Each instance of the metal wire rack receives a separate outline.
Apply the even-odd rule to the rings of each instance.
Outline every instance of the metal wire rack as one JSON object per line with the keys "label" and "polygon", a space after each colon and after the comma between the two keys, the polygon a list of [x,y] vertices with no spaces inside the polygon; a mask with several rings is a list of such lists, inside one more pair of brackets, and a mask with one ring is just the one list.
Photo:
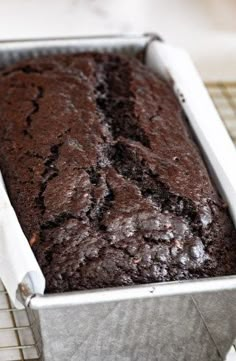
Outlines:
{"label": "metal wire rack", "polygon": [[225,83],[221,82],[222,83],[208,83],[207,86],[209,93],[211,96],[219,113],[235,144],[236,144],[236,82],[229,82]]}
{"label": "metal wire rack", "polygon": [[9,297],[2,283],[0,281],[0,361],[10,361],[39,360],[39,350],[37,346],[37,340],[35,340],[32,330],[34,319],[30,322],[27,314],[25,310],[16,310],[12,305]]}
{"label": "metal wire rack", "polygon": [[[25,361],[23,360],[33,361],[40,360],[39,350],[37,340],[34,339],[32,329],[34,320],[29,320],[27,313],[23,310],[16,310],[12,305],[8,295],[1,282],[0,283],[0,361]],[[210,83],[206,84],[209,92],[216,106],[233,140],[236,145],[236,82],[232,82],[228,83]],[[236,361],[236,353],[234,349],[232,349],[226,361]]]}

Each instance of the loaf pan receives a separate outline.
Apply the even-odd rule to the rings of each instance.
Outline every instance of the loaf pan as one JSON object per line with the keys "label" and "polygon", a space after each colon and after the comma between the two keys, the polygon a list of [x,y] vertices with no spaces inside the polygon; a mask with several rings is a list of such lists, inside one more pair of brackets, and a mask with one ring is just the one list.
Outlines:
{"label": "loaf pan", "polygon": [[[18,297],[25,306],[29,316],[40,351],[42,361],[145,361],[215,361],[224,360],[227,353],[236,336],[236,276],[187,281],[159,283],[118,288],[81,291],[62,294],[39,295],[34,293],[24,282],[19,285]],[[171,83],[187,117],[204,156],[222,195],[227,201],[234,223],[236,212],[236,174],[231,161],[236,154],[230,139],[190,59],[182,50],[175,49],[161,42],[158,36],[152,35],[96,37],[42,40],[29,40],[0,42],[0,66],[4,66],[26,57],[36,57],[41,54],[92,51],[91,50],[124,53],[132,56],[143,51],[146,64]],[[220,152],[215,140],[220,134],[222,145]]]}

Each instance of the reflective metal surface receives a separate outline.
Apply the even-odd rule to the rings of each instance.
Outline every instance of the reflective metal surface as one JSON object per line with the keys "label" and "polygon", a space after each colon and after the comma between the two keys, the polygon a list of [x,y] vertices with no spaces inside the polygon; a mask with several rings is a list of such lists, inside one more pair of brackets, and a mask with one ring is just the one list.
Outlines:
{"label": "reflective metal surface", "polygon": [[37,57],[38,55],[49,54],[56,54],[64,52],[70,53],[88,51],[101,51],[125,53],[131,55],[137,54],[140,51],[144,50],[145,48],[152,39],[160,39],[157,35],[150,34],[152,35],[133,35],[105,36],[91,37],[59,39],[49,39],[6,41],[0,41],[0,66],[3,66],[11,64],[19,60],[29,57]]}
{"label": "reflective metal surface", "polygon": [[91,304],[111,302],[140,299],[157,298],[169,296],[193,295],[209,293],[213,293],[234,290],[236,289],[236,276],[224,277],[198,280],[174,282],[156,283],[144,285],[120,287],[105,289],[90,290],[86,291],[70,292],[62,294],[44,295],[30,295],[28,290],[24,294],[24,287],[21,287],[21,292],[24,297],[27,306],[34,310],[50,309],[87,304]]}

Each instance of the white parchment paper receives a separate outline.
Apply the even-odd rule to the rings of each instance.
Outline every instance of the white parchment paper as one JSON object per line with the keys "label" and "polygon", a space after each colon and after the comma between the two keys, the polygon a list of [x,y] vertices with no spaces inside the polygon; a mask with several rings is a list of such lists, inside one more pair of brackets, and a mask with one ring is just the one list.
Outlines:
{"label": "white parchment paper", "polygon": [[18,286],[23,280],[28,283],[33,293],[43,294],[45,287],[45,279],[27,240],[22,230],[17,218],[14,210],[7,195],[1,173],[0,174],[0,276],[9,294],[11,299],[17,308],[23,308],[23,305],[16,299],[16,294]]}

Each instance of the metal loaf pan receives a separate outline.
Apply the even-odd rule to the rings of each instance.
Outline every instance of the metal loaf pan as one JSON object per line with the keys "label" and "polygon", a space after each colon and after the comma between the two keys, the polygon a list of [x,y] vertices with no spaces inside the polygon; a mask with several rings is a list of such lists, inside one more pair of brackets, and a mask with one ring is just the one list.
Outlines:
{"label": "metal loaf pan", "polygon": [[[22,283],[19,287],[19,294],[23,301],[33,325],[33,329],[41,350],[41,359],[45,361],[134,361],[215,361],[224,360],[226,354],[236,336],[236,276],[230,276],[211,279],[143,285],[120,288],[93,290],[51,295],[36,295]],[[0,42],[0,66],[4,66],[26,57],[36,57],[41,54],[90,51],[115,51],[133,55],[142,51],[146,53],[153,42],[159,42],[158,37],[152,35],[138,36],[97,37],[44,40],[31,40],[4,42]],[[179,100],[185,102],[184,95],[179,92]],[[152,63],[156,61],[153,57]]]}

